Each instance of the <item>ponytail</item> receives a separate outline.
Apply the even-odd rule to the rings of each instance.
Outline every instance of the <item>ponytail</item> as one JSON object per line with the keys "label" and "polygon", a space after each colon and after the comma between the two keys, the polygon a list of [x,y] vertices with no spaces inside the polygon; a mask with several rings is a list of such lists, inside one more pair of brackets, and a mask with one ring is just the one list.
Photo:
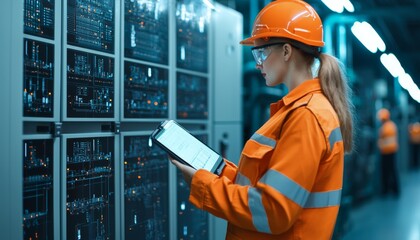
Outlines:
{"label": "ponytail", "polygon": [[352,109],[353,107],[350,101],[351,91],[347,83],[347,79],[343,72],[343,68],[336,57],[322,53],[319,55],[320,65],[318,75],[321,87],[324,94],[332,105],[338,116],[340,125],[341,132],[344,144],[344,150],[348,153],[352,151],[353,147],[353,126]]}

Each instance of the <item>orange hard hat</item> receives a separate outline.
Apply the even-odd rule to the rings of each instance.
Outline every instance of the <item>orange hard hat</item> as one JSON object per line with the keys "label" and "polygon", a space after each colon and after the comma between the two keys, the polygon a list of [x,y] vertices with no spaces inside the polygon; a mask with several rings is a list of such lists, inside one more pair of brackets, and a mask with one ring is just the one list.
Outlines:
{"label": "orange hard hat", "polygon": [[306,2],[299,0],[278,0],[270,3],[261,10],[257,16],[254,23],[251,37],[248,38],[241,41],[240,44],[247,45],[254,45],[254,40],[263,38],[267,39],[272,37],[277,38],[285,38],[294,40],[310,46],[320,47],[324,47],[323,36],[323,27],[321,19],[314,9]]}
{"label": "orange hard hat", "polygon": [[390,113],[387,109],[383,108],[379,110],[377,114],[377,118],[382,121],[385,121],[390,119]]}

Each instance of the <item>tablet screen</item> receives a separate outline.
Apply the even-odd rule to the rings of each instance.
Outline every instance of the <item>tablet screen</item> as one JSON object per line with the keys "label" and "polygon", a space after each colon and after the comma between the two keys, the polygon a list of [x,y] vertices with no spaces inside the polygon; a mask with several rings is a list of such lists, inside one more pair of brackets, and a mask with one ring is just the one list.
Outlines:
{"label": "tablet screen", "polygon": [[220,156],[210,148],[197,139],[181,127],[172,121],[168,121],[163,128],[155,138],[158,141],[169,149],[175,154],[182,159],[187,162],[196,169],[205,169],[211,172],[220,157]]}

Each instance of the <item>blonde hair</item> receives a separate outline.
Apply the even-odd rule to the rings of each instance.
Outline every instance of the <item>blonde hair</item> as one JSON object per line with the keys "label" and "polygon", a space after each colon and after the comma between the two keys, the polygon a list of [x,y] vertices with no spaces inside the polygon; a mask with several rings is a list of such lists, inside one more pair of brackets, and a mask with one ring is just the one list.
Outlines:
{"label": "blonde hair", "polygon": [[353,119],[352,112],[353,106],[350,101],[351,89],[349,88],[347,78],[344,73],[343,67],[339,60],[332,56],[321,52],[319,56],[320,64],[318,73],[318,77],[320,80],[321,87],[324,94],[332,105],[338,116],[340,125],[341,132],[344,144],[344,150],[348,153],[352,151],[353,147]]}

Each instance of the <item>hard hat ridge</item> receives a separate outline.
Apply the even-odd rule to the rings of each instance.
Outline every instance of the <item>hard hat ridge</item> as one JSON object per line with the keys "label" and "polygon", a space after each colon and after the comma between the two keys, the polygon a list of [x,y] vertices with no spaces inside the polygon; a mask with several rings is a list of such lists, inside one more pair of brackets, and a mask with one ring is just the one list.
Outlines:
{"label": "hard hat ridge", "polygon": [[270,3],[261,10],[255,19],[252,33],[250,37],[241,41],[241,44],[246,45],[254,45],[254,41],[257,39],[272,38],[285,38],[294,40],[310,46],[319,47],[324,47],[323,36],[323,28],[321,19],[313,8],[305,2],[300,0],[278,0]]}

